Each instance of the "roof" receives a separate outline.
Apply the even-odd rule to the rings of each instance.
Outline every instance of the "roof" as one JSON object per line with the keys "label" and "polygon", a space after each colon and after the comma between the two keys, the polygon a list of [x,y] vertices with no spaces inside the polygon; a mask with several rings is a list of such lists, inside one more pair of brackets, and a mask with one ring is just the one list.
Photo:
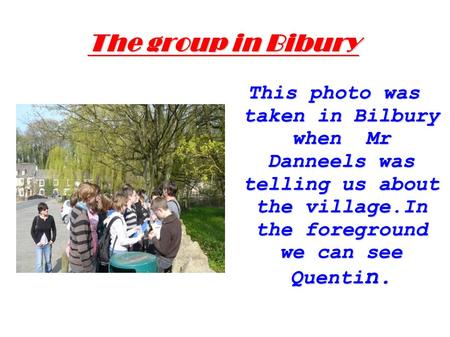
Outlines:
{"label": "roof", "polygon": [[[38,169],[35,163],[16,163],[16,171],[18,171],[18,173],[17,177],[26,178],[31,177],[35,177],[36,173],[36,172]],[[23,175],[22,176],[22,171],[25,170],[25,174]]]}

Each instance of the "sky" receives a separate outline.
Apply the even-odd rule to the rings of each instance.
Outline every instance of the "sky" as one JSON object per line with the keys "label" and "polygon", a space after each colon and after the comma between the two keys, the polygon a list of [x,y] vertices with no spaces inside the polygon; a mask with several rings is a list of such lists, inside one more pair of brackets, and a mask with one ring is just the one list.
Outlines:
{"label": "sky", "polygon": [[26,123],[30,121],[30,113],[33,109],[32,105],[26,104],[17,104],[16,107],[16,128],[18,128],[22,132],[26,130]]}
{"label": "sky", "polygon": [[27,124],[32,121],[36,119],[36,115],[35,112],[39,111],[40,114],[45,117],[55,119],[61,119],[61,116],[57,115],[54,111],[47,110],[43,105],[36,106],[38,105],[24,104],[16,104],[16,127],[23,133],[27,128]]}

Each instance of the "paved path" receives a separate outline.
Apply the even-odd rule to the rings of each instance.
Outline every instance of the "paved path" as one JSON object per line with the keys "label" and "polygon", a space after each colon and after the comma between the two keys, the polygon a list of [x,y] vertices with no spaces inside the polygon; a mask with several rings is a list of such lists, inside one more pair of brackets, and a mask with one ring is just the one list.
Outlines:
{"label": "paved path", "polygon": [[57,232],[56,240],[52,248],[52,263],[54,272],[59,272],[61,268],[61,257],[65,250],[69,237],[69,233],[66,228],[65,224],[61,221],[60,211],[62,203],[57,202],[53,199],[36,199],[17,203],[16,208],[16,272],[34,272],[35,251],[34,250],[35,245],[30,233],[31,228],[31,224],[34,218],[38,214],[37,207],[38,203],[42,201],[47,203],[49,210],[49,214],[53,216],[55,220]]}

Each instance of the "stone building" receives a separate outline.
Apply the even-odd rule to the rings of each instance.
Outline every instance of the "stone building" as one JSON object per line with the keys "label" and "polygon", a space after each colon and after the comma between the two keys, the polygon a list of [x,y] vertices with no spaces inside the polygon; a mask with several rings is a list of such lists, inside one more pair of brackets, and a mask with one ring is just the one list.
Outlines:
{"label": "stone building", "polygon": [[[29,163],[16,163],[16,197],[20,199],[25,199],[33,195],[38,194],[39,190],[38,189],[41,179],[37,179],[38,168],[35,164]],[[45,178],[44,181],[44,191],[41,195],[45,195]]]}

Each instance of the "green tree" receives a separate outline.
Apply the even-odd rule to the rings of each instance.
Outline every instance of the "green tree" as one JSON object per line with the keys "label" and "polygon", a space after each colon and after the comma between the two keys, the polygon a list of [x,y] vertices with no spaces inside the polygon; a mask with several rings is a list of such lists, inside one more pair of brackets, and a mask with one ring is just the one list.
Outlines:
{"label": "green tree", "polygon": [[[200,158],[214,155],[215,142],[224,142],[224,113],[223,106],[217,105],[62,105],[50,107],[65,116],[65,121],[59,129],[60,136],[68,143],[57,150],[49,157],[48,168],[64,177],[72,176],[81,181],[89,178],[114,191],[122,182],[130,182],[138,186],[143,186],[148,190],[152,189],[164,180],[174,177],[179,181],[183,181],[181,177],[189,175],[189,171],[183,174],[182,169],[194,167],[196,163],[188,163],[185,156],[181,159],[178,147],[184,148],[190,142],[204,142],[203,148],[195,147],[195,151],[204,151],[203,155],[195,155],[200,166],[205,167]],[[195,180],[201,175],[204,180],[207,174],[203,168],[202,173],[194,172]],[[222,166],[219,170],[223,177],[223,160],[216,158],[218,165]],[[216,151],[216,155],[224,157],[222,153]]]}
{"label": "green tree", "polygon": [[53,180],[51,179],[45,179],[45,195],[47,196],[51,196],[53,193],[53,188],[54,188],[53,184]]}
{"label": "green tree", "polygon": [[224,105],[200,105],[197,112],[195,125],[191,131],[191,135],[183,140],[177,150],[176,157],[176,165],[174,165],[174,178],[181,183],[183,193],[185,201],[185,206],[189,207],[189,200],[192,189],[198,189],[201,194],[206,194],[213,198],[218,198],[223,200],[225,191],[225,132]]}
{"label": "green tree", "polygon": [[52,148],[61,141],[59,135],[56,131],[60,123],[57,121],[49,119],[39,119],[29,123],[25,132],[23,133],[18,129],[16,129],[16,162],[28,162],[37,164],[38,167],[43,168],[47,161],[49,152]]}
{"label": "green tree", "polygon": [[195,136],[188,140],[182,140],[176,151],[176,169],[173,176],[182,183],[185,201],[185,207],[189,207],[190,194],[193,189],[206,190],[211,190],[213,195],[224,195],[225,183],[224,160],[224,150],[225,152],[224,142],[209,139],[207,134],[202,136]]}

